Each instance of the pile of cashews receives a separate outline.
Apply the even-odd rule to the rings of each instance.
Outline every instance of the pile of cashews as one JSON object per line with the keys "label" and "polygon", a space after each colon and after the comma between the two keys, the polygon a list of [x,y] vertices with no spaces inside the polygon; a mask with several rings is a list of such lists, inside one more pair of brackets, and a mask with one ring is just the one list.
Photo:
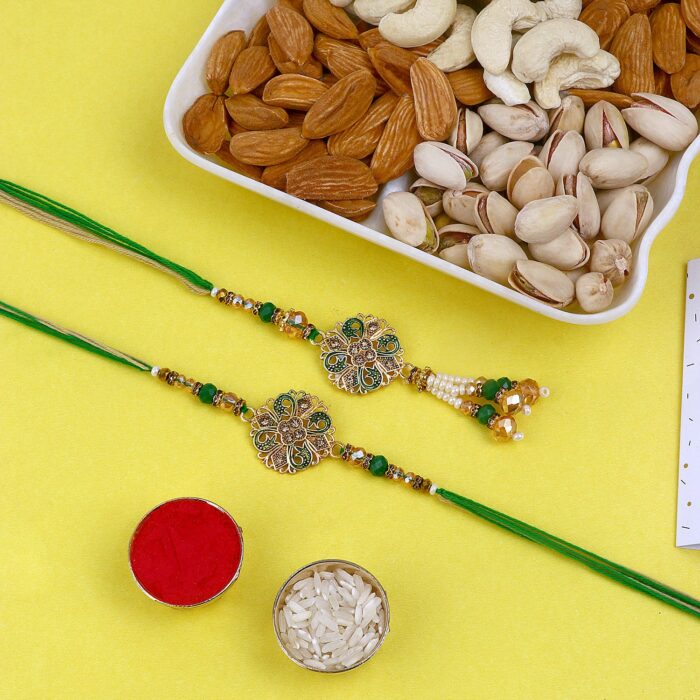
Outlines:
{"label": "pile of cashews", "polygon": [[591,28],[577,19],[582,11],[582,0],[493,0],[480,12],[465,4],[458,4],[457,0],[353,0],[331,0],[332,4],[350,9],[367,23],[377,25],[380,33],[388,41],[400,47],[411,48],[428,44],[447,33],[447,39],[427,56],[445,73],[459,70],[478,60],[484,70],[484,79],[491,92],[509,106],[525,104],[534,99],[543,109],[555,109],[561,105],[560,91],[571,88],[600,89],[610,86],[620,75],[620,64],[616,57],[600,48],[599,37]]}

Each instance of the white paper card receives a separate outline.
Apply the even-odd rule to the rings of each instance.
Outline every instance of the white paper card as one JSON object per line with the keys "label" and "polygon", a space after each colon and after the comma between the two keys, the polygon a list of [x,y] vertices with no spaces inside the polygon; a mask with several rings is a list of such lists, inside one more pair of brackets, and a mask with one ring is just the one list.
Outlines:
{"label": "white paper card", "polygon": [[683,548],[700,549],[700,258],[689,261],[687,272],[684,358],[679,459],[679,471],[676,545]]}

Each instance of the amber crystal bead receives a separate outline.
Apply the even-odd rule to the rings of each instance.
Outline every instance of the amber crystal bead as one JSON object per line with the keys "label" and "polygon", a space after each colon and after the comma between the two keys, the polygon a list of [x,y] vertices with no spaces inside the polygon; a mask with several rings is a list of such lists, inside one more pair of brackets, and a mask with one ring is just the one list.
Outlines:
{"label": "amber crystal bead", "polygon": [[235,406],[239,399],[237,395],[231,392],[225,392],[221,397],[217,405],[217,407],[226,412],[232,412]]}
{"label": "amber crystal bead", "polygon": [[308,323],[308,319],[305,313],[300,311],[290,310],[287,316],[284,327],[284,332],[289,336],[293,338],[301,338]]}
{"label": "amber crystal bead", "polygon": [[172,371],[168,368],[160,368],[158,372],[158,379],[162,381],[166,381],[167,379],[167,375]]}
{"label": "amber crystal bead", "polygon": [[500,416],[490,425],[495,439],[500,442],[505,442],[513,439],[517,431],[517,425],[515,419],[510,416]]}
{"label": "amber crystal bead", "polygon": [[404,482],[407,486],[411,487],[416,476],[414,473],[410,472],[406,473],[405,472],[404,479],[403,477]]}
{"label": "amber crystal bead", "polygon": [[511,415],[518,413],[522,408],[524,404],[524,398],[519,387],[516,389],[511,389],[501,393],[498,399],[499,406],[504,414]]}
{"label": "amber crystal bead", "polygon": [[517,389],[522,396],[524,405],[530,406],[536,403],[540,396],[539,390],[540,390],[539,384],[535,380],[529,379],[525,379],[517,383]]}

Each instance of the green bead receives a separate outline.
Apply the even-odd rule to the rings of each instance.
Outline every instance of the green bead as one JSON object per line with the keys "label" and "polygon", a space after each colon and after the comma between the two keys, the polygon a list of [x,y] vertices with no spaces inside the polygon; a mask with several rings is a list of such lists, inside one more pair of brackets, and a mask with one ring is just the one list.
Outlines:
{"label": "green bead", "polygon": [[512,383],[510,379],[506,377],[502,377],[497,380],[499,387],[505,390],[510,390],[512,387]]}
{"label": "green bead", "polygon": [[389,465],[388,460],[384,456],[380,455],[376,455],[370,460],[369,471],[375,476],[384,476],[388,469]]}
{"label": "green bead", "polygon": [[308,341],[313,342],[320,336],[320,332],[318,329],[314,328],[315,329],[312,329],[308,336]]}
{"label": "green bead", "polygon": [[198,397],[201,402],[207,404],[212,404],[214,398],[218,390],[216,386],[210,383],[207,383],[202,386],[199,392]]}
{"label": "green bead", "polygon": [[477,420],[483,425],[487,425],[490,418],[496,414],[496,410],[492,405],[486,404],[480,407],[476,415]]}
{"label": "green bead", "polygon": [[500,388],[499,384],[496,380],[490,379],[483,384],[481,392],[482,396],[488,400],[494,400],[496,395]]}
{"label": "green bead", "polygon": [[259,312],[259,316],[262,321],[266,323],[270,323],[273,315],[276,309],[276,305],[270,302],[266,302],[260,307]]}

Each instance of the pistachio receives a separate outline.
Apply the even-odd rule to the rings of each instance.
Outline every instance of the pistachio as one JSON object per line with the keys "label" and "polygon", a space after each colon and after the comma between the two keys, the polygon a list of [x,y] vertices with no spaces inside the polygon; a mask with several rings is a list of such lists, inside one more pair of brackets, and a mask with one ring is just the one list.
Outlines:
{"label": "pistachio", "polygon": [[570,280],[575,284],[580,277],[590,272],[588,265],[585,265],[575,269],[563,271]]}
{"label": "pistachio", "polygon": [[518,213],[515,223],[515,234],[519,239],[528,243],[547,243],[556,239],[570,228],[578,213],[578,203],[575,197],[567,195],[562,195],[533,201],[528,204]]}
{"label": "pistachio", "polygon": [[496,192],[478,194],[476,199],[474,212],[476,225],[483,234],[496,234],[513,237],[517,211],[509,201]]}
{"label": "pistachio", "polygon": [[539,155],[540,160],[544,163],[555,181],[564,175],[577,173],[579,169],[579,163],[586,153],[586,147],[583,137],[576,131],[567,131],[555,130],[545,143]]}
{"label": "pistachio", "polygon": [[479,231],[476,227],[462,224],[450,224],[438,230],[439,240],[438,256],[447,261],[466,269],[469,267],[468,252],[468,244],[476,235],[480,235]]}
{"label": "pistachio", "polygon": [[513,289],[555,308],[564,308],[573,302],[575,294],[574,284],[564,273],[549,265],[540,262],[529,260],[519,260],[514,265],[508,279],[509,284]]}
{"label": "pistachio", "polygon": [[607,239],[619,239],[629,244],[633,241],[646,229],[653,214],[654,208],[653,199],[647,188],[641,185],[634,185],[620,191],[612,200],[607,207],[605,213],[602,218],[601,229],[602,236]]}
{"label": "pistachio", "polygon": [[465,107],[458,110],[457,122],[449,139],[449,144],[464,153],[468,155],[479,145],[483,135],[483,122],[479,115]]}
{"label": "pistachio", "polygon": [[549,129],[549,119],[547,114],[539,105],[531,101],[526,104],[511,106],[496,102],[483,105],[478,108],[478,112],[483,121],[490,127],[507,138],[520,141],[538,141],[546,135]]}
{"label": "pistachio", "polygon": [[698,133],[698,123],[692,112],[683,105],[675,100],[663,96],[646,93],[634,93],[635,101],[632,106],[621,111],[625,120],[637,133],[663,148],[670,151],[679,151],[684,149],[694,140]]}
{"label": "pistachio", "polygon": [[477,183],[469,183],[463,191],[447,190],[443,193],[443,208],[445,213],[459,223],[476,226],[475,211],[476,197],[482,193],[487,193],[488,191],[484,186]]}
{"label": "pistachio", "polygon": [[534,147],[532,143],[521,141],[513,141],[497,148],[486,156],[483,160],[480,167],[480,175],[482,183],[489,189],[495,191],[502,191],[506,189],[509,176],[514,167],[526,156],[532,153]]}
{"label": "pistachio", "polygon": [[619,286],[629,276],[632,260],[632,250],[625,241],[614,239],[607,240],[599,240],[594,243],[591,253],[590,266],[592,272],[599,272],[615,286]]}
{"label": "pistachio", "polygon": [[563,271],[575,269],[586,265],[590,257],[590,249],[584,240],[571,228],[564,233],[550,242],[542,243],[530,243],[529,248],[530,255],[537,261],[549,264]]}
{"label": "pistachio", "polygon": [[527,256],[520,246],[510,238],[486,234],[482,234],[473,237],[470,241],[467,250],[469,265],[475,273],[502,284],[506,284],[510,273],[517,261],[527,260]]}
{"label": "pistachio", "polygon": [[586,145],[589,150],[601,148],[629,148],[629,133],[623,117],[619,109],[605,100],[601,100],[591,107],[586,116],[584,130]]}
{"label": "pistachio", "polygon": [[446,189],[463,190],[471,179],[479,175],[478,167],[462,152],[448,144],[427,141],[417,145],[414,150],[414,163],[416,171],[424,178]]}
{"label": "pistachio", "polygon": [[478,145],[469,155],[471,160],[480,168],[485,157],[494,150],[499,147],[508,143],[508,139],[497,132],[493,131],[484,135]]}
{"label": "pistachio", "polygon": [[646,158],[638,153],[623,149],[616,149],[600,148],[588,152],[582,159],[579,165],[581,172],[590,178],[592,185],[597,189],[614,189],[630,185],[637,181],[646,172],[648,165]]}
{"label": "pistachio", "polygon": [[556,195],[564,194],[576,197],[578,204],[578,214],[572,224],[572,228],[577,231],[582,238],[587,241],[595,239],[600,232],[601,214],[596,194],[589,178],[581,173],[574,175],[564,175],[557,184]]}
{"label": "pistachio", "polygon": [[439,241],[435,225],[425,206],[417,196],[408,192],[395,192],[388,195],[383,201],[383,213],[386,224],[392,236],[396,239],[411,246],[427,252],[433,253],[437,250]]}
{"label": "pistachio", "polygon": [[410,186],[409,191],[416,195],[422,201],[431,217],[435,217],[442,213],[443,208],[442,203],[444,188],[438,186],[424,178],[419,178]]}
{"label": "pistachio", "polygon": [[569,131],[583,132],[585,116],[585,107],[581,98],[573,95],[568,95],[563,97],[560,107],[550,111],[550,134],[557,130],[564,132]]}
{"label": "pistachio", "polygon": [[596,313],[604,310],[609,307],[612,302],[614,294],[613,285],[604,275],[599,272],[589,272],[579,277],[575,283],[576,298],[579,304],[584,311],[590,313]]}
{"label": "pistachio", "polygon": [[670,156],[669,152],[656,144],[643,137],[639,137],[630,144],[630,150],[634,152],[639,153],[646,158],[648,165],[646,172],[642,176],[642,181],[646,183],[656,176],[667,164]]}
{"label": "pistachio", "polygon": [[555,187],[554,180],[537,156],[529,155],[520,160],[510,173],[507,183],[507,192],[508,198],[515,207],[521,209],[532,201],[553,197]]}

